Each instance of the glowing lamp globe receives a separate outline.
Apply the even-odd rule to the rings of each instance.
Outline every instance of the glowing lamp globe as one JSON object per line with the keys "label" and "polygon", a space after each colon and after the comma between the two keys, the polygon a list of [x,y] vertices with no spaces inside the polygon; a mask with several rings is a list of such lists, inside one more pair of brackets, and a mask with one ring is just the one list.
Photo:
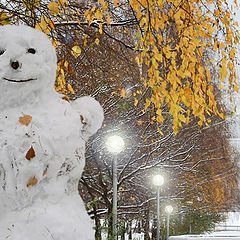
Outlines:
{"label": "glowing lamp globe", "polygon": [[112,153],[119,153],[123,150],[124,146],[124,142],[122,138],[121,137],[117,135],[113,135],[113,136],[108,137],[106,144],[107,150]]}
{"label": "glowing lamp globe", "polygon": [[154,185],[157,186],[162,186],[164,182],[164,177],[163,176],[158,174],[159,175],[155,175],[153,178],[153,180],[152,180]]}
{"label": "glowing lamp globe", "polygon": [[171,205],[167,205],[165,208],[165,211],[169,214],[171,214],[173,211],[173,207]]}

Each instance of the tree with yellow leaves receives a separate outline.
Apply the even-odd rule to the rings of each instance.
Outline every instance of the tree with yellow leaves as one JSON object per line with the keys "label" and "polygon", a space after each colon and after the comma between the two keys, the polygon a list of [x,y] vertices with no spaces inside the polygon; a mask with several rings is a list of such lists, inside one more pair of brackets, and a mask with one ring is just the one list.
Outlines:
{"label": "tree with yellow leaves", "polygon": [[[173,0],[162,0],[160,1],[148,0],[113,1],[113,4],[104,0],[98,0],[99,7],[94,6],[85,12],[86,19],[89,24],[98,24],[100,34],[107,27],[103,26],[114,24],[114,18],[111,13],[116,12],[124,18],[125,16],[124,11],[131,11],[131,14],[126,21],[130,18],[135,19],[136,23],[136,35],[138,40],[135,45],[135,49],[138,53],[136,60],[140,67],[147,66],[147,74],[143,78],[144,84],[152,89],[152,93],[150,98],[146,100],[146,108],[152,104],[156,111],[155,113],[157,122],[163,122],[165,118],[162,113],[162,108],[166,101],[169,111],[173,118],[173,129],[176,134],[183,123],[188,123],[191,114],[199,119],[198,125],[207,124],[209,116],[213,114],[224,118],[224,114],[215,101],[212,72],[213,67],[218,69],[218,77],[221,81],[220,88],[226,79],[229,84],[229,88],[238,92],[238,86],[236,74],[236,46],[239,42],[238,24],[233,21],[231,14],[232,10],[226,1],[216,0],[208,0],[204,1],[194,0],[179,1]],[[210,51],[214,52],[213,57],[205,54]],[[213,64],[218,60],[218,64]]]}
{"label": "tree with yellow leaves", "polygon": [[[6,24],[9,20],[16,23],[22,21],[45,32],[51,36],[55,45],[62,45],[62,39],[66,37],[68,30],[76,31],[82,36],[82,40],[87,46],[89,38],[85,31],[90,28],[94,29],[107,37],[120,42],[126,47],[136,52],[136,60],[142,73],[141,79],[145,86],[151,88],[151,94],[146,100],[145,109],[151,106],[154,110],[155,120],[161,124],[166,118],[162,112],[163,106],[167,102],[168,110],[172,117],[173,129],[176,134],[183,123],[188,123],[190,115],[197,117],[199,125],[208,124],[209,116],[216,115],[225,118],[223,110],[219,107],[215,99],[215,88],[216,79],[213,75],[217,70],[217,84],[221,89],[225,80],[229,85],[229,94],[233,91],[238,92],[238,85],[236,73],[237,60],[236,53],[236,46],[239,42],[238,24],[233,19],[233,9],[238,6],[235,0],[235,6],[231,6],[224,0],[137,0],[117,0],[79,1],[69,0],[43,1],[39,0],[23,1],[13,1],[7,0],[5,4],[0,4],[0,23]],[[64,61],[65,65],[59,65],[59,72],[57,82],[57,90],[68,89],[64,93],[73,92],[71,86],[66,83],[65,76],[68,63]],[[73,41],[72,53],[77,59],[81,54],[81,49],[78,42]],[[100,37],[94,39],[96,45],[101,44]],[[137,105],[137,97],[134,104]]]}

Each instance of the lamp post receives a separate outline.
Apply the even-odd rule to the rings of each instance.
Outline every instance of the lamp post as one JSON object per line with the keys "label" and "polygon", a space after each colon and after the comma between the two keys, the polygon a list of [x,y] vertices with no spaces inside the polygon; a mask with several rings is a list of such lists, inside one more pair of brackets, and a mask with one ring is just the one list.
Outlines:
{"label": "lamp post", "polygon": [[121,152],[122,151],[124,147],[124,143],[123,139],[120,136],[114,135],[107,138],[106,146],[109,152],[113,153],[114,155],[112,163],[112,167],[113,183],[113,197],[112,201],[113,217],[112,228],[113,236],[114,240],[117,240],[117,180],[117,154]]}
{"label": "lamp post", "polygon": [[172,213],[173,209],[174,208],[170,205],[167,205],[165,208],[165,210],[167,214],[167,238],[166,239],[168,240],[169,238],[169,224],[170,214]]}
{"label": "lamp post", "polygon": [[160,240],[160,188],[163,184],[164,183],[164,179],[162,175],[158,174],[153,177],[153,183],[156,187],[157,185],[157,240]]}

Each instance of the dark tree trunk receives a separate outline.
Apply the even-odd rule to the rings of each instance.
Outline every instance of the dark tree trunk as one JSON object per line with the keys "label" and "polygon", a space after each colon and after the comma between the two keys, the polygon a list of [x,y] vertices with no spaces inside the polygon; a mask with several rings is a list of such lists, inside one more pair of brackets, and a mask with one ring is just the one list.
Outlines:
{"label": "dark tree trunk", "polygon": [[132,221],[128,222],[129,226],[129,240],[132,240],[132,222],[130,222]]}
{"label": "dark tree trunk", "polygon": [[112,208],[109,208],[108,211],[108,231],[107,238],[108,240],[112,240],[113,238],[113,233],[112,229],[113,219]]}
{"label": "dark tree trunk", "polygon": [[124,240],[125,239],[125,235],[126,231],[125,221],[122,221],[121,224],[121,231],[120,236],[121,234],[121,240]]}
{"label": "dark tree trunk", "polygon": [[100,219],[98,215],[94,213],[95,225],[95,240],[102,240],[101,235],[101,224]]}
{"label": "dark tree trunk", "polygon": [[149,235],[150,232],[149,219],[150,221],[149,216],[149,209],[148,207],[145,211],[145,215],[144,226],[144,240],[150,240],[150,236]]}
{"label": "dark tree trunk", "polygon": [[155,218],[153,221],[152,232],[151,230],[152,234],[152,239],[155,240],[156,240],[157,234],[157,221]]}

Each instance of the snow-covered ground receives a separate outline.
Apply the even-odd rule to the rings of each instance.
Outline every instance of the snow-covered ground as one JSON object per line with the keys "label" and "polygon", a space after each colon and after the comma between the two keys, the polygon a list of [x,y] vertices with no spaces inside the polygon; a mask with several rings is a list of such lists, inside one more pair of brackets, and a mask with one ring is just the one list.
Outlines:
{"label": "snow-covered ground", "polygon": [[[236,240],[240,240],[240,212],[229,212],[225,221],[216,226],[215,231],[211,233],[208,233],[200,235],[190,235],[172,236],[168,239],[171,240],[206,240],[227,240],[231,239]],[[132,235],[132,239],[137,240],[144,240],[144,233],[133,233]],[[106,233],[102,233],[102,239],[105,240],[107,239],[107,235]],[[125,234],[125,240],[129,240],[129,238],[128,234]],[[120,236],[119,235],[119,240],[120,240]]]}
{"label": "snow-covered ground", "polygon": [[206,240],[216,240],[214,239],[221,240],[227,240],[231,239],[236,240],[240,240],[240,212],[229,212],[226,221],[221,223],[217,226],[216,227],[214,232],[200,235],[187,235],[177,236],[173,236],[168,239],[172,240]]}
{"label": "snow-covered ground", "polygon": [[216,226],[215,231],[239,231],[240,233],[240,212],[230,212],[229,211],[228,216],[225,222],[223,222]]}
{"label": "snow-covered ground", "polygon": [[231,239],[236,240],[240,240],[240,231],[223,231],[219,232],[216,232],[208,234],[202,235],[188,235],[176,236],[172,236],[168,239],[171,240],[227,240]]}

